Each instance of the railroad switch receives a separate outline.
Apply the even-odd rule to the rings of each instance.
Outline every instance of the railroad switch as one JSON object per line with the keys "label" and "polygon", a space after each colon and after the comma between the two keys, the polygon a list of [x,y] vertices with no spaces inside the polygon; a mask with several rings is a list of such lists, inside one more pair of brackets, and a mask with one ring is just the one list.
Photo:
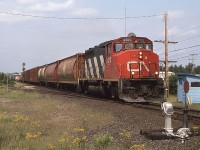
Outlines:
{"label": "railroad switch", "polygon": [[175,130],[172,128],[171,117],[172,116],[174,112],[173,110],[173,106],[172,104],[168,102],[164,102],[161,106],[162,110],[164,111],[165,117],[165,127],[163,129],[157,130],[151,130],[141,131],[139,132],[143,135],[146,135],[147,138],[159,140],[166,139],[181,138],[183,144],[185,140],[188,139],[189,136],[192,135],[191,131],[196,134],[199,134],[200,130],[199,130],[200,128],[195,128],[191,130],[189,128],[185,127],[178,129]]}

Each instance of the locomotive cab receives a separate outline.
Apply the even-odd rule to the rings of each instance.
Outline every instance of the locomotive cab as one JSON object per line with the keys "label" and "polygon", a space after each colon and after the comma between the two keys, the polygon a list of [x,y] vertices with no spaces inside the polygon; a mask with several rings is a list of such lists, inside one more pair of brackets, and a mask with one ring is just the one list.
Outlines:
{"label": "locomotive cab", "polygon": [[151,41],[146,38],[136,37],[123,37],[125,38],[120,38],[107,45],[105,49],[105,78],[109,78],[113,79],[118,78],[157,78],[158,76],[159,68],[158,59],[158,55],[153,52],[153,46]]}

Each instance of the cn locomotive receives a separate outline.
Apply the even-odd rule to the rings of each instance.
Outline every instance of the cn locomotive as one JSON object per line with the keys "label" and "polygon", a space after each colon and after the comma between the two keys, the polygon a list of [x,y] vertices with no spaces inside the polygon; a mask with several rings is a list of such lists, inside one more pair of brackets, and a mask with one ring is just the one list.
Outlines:
{"label": "cn locomotive", "polygon": [[153,50],[153,45],[152,41],[145,37],[137,37],[132,33],[126,37],[122,37],[113,40],[107,41],[85,51],[85,53],[79,53],[69,57],[54,62],[46,65],[33,68],[22,73],[22,81],[50,86],[56,86],[60,88],[71,88],[79,92],[98,95],[102,95],[106,97],[111,97],[115,99],[120,99],[129,102],[142,102],[163,101],[164,90],[163,81],[159,76],[159,59],[158,55]]}

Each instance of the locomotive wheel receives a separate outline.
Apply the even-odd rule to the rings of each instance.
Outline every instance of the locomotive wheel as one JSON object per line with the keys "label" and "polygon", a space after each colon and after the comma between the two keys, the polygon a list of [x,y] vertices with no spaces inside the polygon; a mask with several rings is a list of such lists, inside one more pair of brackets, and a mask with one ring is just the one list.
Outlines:
{"label": "locomotive wheel", "polygon": [[86,83],[84,86],[84,90],[82,91],[86,94],[90,94],[89,93],[88,85]]}
{"label": "locomotive wheel", "polygon": [[111,98],[118,100],[119,98],[118,94],[117,87],[113,87],[112,85],[111,90]]}
{"label": "locomotive wheel", "polygon": [[105,95],[107,98],[111,98],[111,86],[109,85],[105,87]]}
{"label": "locomotive wheel", "polygon": [[134,98],[132,99],[137,99],[138,98],[138,94],[136,90],[130,90],[129,93],[130,97]]}
{"label": "locomotive wheel", "polygon": [[76,88],[76,92],[81,93],[85,92],[84,91],[81,85],[77,85]]}
{"label": "locomotive wheel", "polygon": [[57,89],[60,89],[60,84],[58,82],[56,85]]}

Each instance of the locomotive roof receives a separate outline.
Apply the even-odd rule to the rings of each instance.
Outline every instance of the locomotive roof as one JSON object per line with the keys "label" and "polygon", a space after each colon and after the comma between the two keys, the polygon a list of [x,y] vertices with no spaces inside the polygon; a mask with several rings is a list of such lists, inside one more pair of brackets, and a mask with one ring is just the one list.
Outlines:
{"label": "locomotive roof", "polygon": [[113,40],[110,40],[99,44],[99,47],[103,47],[111,43]]}
{"label": "locomotive roof", "polygon": [[[96,48],[103,48],[107,45],[116,40],[124,39],[125,38],[129,38],[127,37],[120,37],[120,38],[113,40],[106,41],[102,43],[101,43],[98,45],[94,47],[92,47],[85,51],[87,52],[91,51]],[[142,38],[147,40],[148,41],[153,42],[151,40],[145,37],[133,37],[136,38]],[[132,38],[132,37],[131,36],[131,38]]]}

